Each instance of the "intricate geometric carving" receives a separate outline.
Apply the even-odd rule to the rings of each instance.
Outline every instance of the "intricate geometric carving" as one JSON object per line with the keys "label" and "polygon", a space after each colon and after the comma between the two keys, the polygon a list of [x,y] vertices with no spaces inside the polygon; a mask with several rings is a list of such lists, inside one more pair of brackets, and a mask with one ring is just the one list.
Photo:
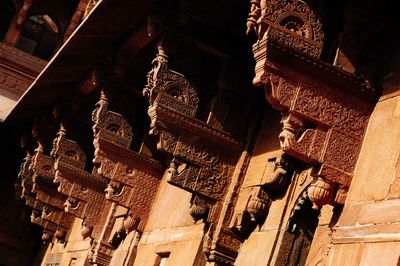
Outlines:
{"label": "intricate geometric carving", "polygon": [[222,152],[218,153],[211,145],[207,145],[203,140],[202,143],[197,141],[193,142],[183,138],[179,138],[181,139],[175,143],[176,145],[172,154],[174,157],[168,170],[169,175],[168,180],[169,182],[186,190],[200,194],[212,199],[218,200],[223,198],[224,195],[234,168],[233,163],[231,165],[230,163],[232,159],[226,153]]}

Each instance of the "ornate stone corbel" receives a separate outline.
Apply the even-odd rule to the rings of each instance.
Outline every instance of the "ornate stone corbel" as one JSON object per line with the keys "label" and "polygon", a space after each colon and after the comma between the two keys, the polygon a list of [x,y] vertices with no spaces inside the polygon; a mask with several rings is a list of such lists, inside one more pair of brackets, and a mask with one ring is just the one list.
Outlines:
{"label": "ornate stone corbel", "polygon": [[[37,200],[31,196],[25,195],[25,204],[33,209],[30,218],[31,222],[43,228],[43,232],[42,239],[45,242],[51,241],[53,237],[59,231],[66,232],[70,226],[72,221],[67,219],[67,220],[63,219],[62,214],[58,210],[54,210],[53,215],[47,215],[43,213],[43,208],[48,208],[48,206]],[[57,241],[64,241],[65,233],[62,237],[59,233],[56,237]]]}
{"label": "ornate stone corbel", "polygon": [[92,116],[94,138],[93,143],[95,147],[94,159],[93,161],[97,168],[97,174],[107,180],[108,184],[104,190],[105,194],[105,198],[129,209],[133,219],[140,221],[138,226],[139,230],[143,230],[163,172],[162,166],[156,161],[130,149],[130,145],[132,141],[133,131],[130,125],[121,114],[108,110],[108,99],[105,91],[103,90]]}
{"label": "ornate stone corbel", "polygon": [[245,187],[240,191],[238,203],[235,208],[235,213],[230,225],[230,228],[246,236],[256,225],[261,223],[268,213],[269,207],[273,199],[273,197],[283,192],[287,187],[290,182],[290,177],[288,176],[289,168],[287,159],[285,155],[283,155],[278,158],[274,157],[269,160],[273,162],[273,167],[270,175],[263,177],[261,177],[259,182],[253,185],[249,185]]}
{"label": "ornate stone corbel", "polygon": [[74,218],[71,214],[64,212],[64,205],[65,197],[59,193],[53,183],[54,175],[54,171],[53,166],[54,162],[52,158],[43,154],[43,149],[39,143],[38,149],[36,149],[31,162],[30,169],[32,172],[32,191],[35,195],[35,199],[43,204],[41,209],[42,213],[41,218],[57,225],[58,229],[66,231],[69,230]]}
{"label": "ornate stone corbel", "polygon": [[[147,84],[142,92],[149,101],[148,114],[151,120],[150,129],[150,134],[157,136],[158,140],[157,148],[170,156],[171,160],[167,173],[167,180],[171,184],[194,194],[189,211],[195,221],[202,219],[209,225],[207,234],[208,238],[204,243],[204,252],[207,257],[208,261],[220,262],[232,264],[236,258],[241,239],[236,233],[229,230],[228,225],[230,213],[222,207],[231,185],[231,180],[240,152],[241,144],[228,134],[214,127],[195,118],[199,100],[196,90],[183,75],[168,68],[168,57],[161,46],[153,63],[153,67],[149,72],[147,78]],[[220,219],[224,220],[223,224],[216,225]]]}
{"label": "ornate stone corbel", "polygon": [[256,64],[254,84],[264,86],[266,98],[273,107],[282,112],[282,131],[279,137],[282,150],[287,154],[313,167],[312,174],[315,180],[309,189],[309,196],[314,204],[314,208],[326,204],[343,204],[352,178],[366,128],[374,103],[377,99],[377,92],[369,83],[341,70],[318,59],[321,53],[323,38],[322,26],[317,16],[305,2],[298,0],[261,2],[261,17],[255,26],[259,39],[253,48]]}
{"label": "ornate stone corbel", "polygon": [[66,234],[73,222],[73,216],[63,211],[63,203],[65,198],[57,192],[56,188],[52,182],[54,177],[53,162],[52,158],[44,154],[44,148],[48,143],[48,138],[51,134],[52,122],[47,119],[40,119],[35,124],[32,130],[32,134],[37,140],[38,144],[32,155],[30,151],[32,150],[29,144],[29,139],[23,138],[20,145],[28,150],[19,171],[19,176],[21,180],[21,197],[25,198],[25,203],[34,209],[31,218],[32,222],[44,227],[47,232],[52,232],[51,235],[56,235],[57,241],[63,241]]}
{"label": "ornate stone corbel", "polygon": [[84,170],[86,163],[86,155],[77,142],[67,138],[67,131],[62,122],[60,128],[53,143],[52,155],[54,159],[54,166],[55,174],[54,181],[58,186],[58,191],[67,197],[63,207],[65,211],[77,217],[83,219],[82,237],[85,239],[89,236],[96,238],[100,235],[104,225],[100,221],[104,211],[107,211],[110,206],[104,199],[103,192],[106,186],[107,182],[104,178],[88,172]]}
{"label": "ornate stone corbel", "polygon": [[240,193],[248,195],[246,201],[244,208],[236,213],[235,219],[233,223],[234,223],[232,227],[239,232],[242,233],[246,232],[248,228],[252,225],[257,223],[261,218],[266,216],[269,206],[271,202],[270,197],[264,189],[260,186],[251,186],[253,187],[248,187]]}

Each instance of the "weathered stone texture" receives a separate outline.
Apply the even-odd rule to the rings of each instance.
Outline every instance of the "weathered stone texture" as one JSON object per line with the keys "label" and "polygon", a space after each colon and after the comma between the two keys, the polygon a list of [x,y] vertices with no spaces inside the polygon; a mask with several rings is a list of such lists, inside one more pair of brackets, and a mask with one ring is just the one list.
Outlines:
{"label": "weathered stone texture", "polygon": [[389,190],[396,176],[396,168],[400,153],[400,149],[394,148],[400,146],[400,128],[396,126],[400,121],[400,116],[397,111],[399,107],[400,101],[400,97],[396,97],[384,101],[378,102],[371,117],[357,166],[355,172],[355,178],[353,179],[347,202],[347,204],[353,204],[360,202],[383,200],[388,196]]}

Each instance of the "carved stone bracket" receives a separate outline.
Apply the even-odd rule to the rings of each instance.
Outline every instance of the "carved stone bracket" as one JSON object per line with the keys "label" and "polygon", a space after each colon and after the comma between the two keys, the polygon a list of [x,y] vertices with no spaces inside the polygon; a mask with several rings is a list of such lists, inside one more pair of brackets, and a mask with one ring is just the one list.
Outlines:
{"label": "carved stone bracket", "polygon": [[108,184],[104,191],[107,199],[117,203],[120,205],[130,209],[130,215],[139,221],[137,230],[143,230],[163,172],[163,168],[159,163],[152,159],[130,150],[130,146],[132,139],[132,129],[122,115],[108,110],[108,100],[104,91],[103,91],[94,111],[92,117],[94,137],[93,143],[95,147],[94,162],[97,167],[97,173],[108,181]]}
{"label": "carved stone bracket", "polygon": [[267,210],[271,202],[270,197],[266,192],[261,186],[251,186],[253,187],[248,187],[244,189],[241,193],[246,194],[247,198],[246,203],[244,209],[236,214],[236,218],[234,222],[234,228],[241,233],[246,231],[252,224],[256,224],[261,218],[267,214]]}
{"label": "carved stone bracket", "polygon": [[43,154],[43,150],[39,144],[32,158],[30,168],[32,172],[32,191],[35,195],[35,199],[43,204],[42,211],[42,218],[54,223],[59,227],[66,231],[69,229],[73,221],[73,215],[64,212],[64,205],[65,197],[58,193],[55,185],[53,184],[54,174],[53,164],[54,162],[52,158]]}
{"label": "carved stone bracket", "polygon": [[[196,91],[183,75],[168,69],[167,57],[159,47],[159,53],[153,62],[154,68],[148,73],[148,82],[142,93],[148,97],[150,105],[148,111],[151,120],[150,133],[158,136],[158,149],[171,155],[173,159],[168,170],[169,176],[169,182],[191,192],[197,193],[214,200],[222,199],[234,164],[234,158],[238,156],[240,144],[226,133],[215,129],[211,126],[194,118],[197,109],[198,99]],[[215,147],[223,147],[222,152]]]}
{"label": "carved stone bracket", "polygon": [[235,207],[235,214],[230,224],[230,228],[244,235],[248,235],[255,226],[262,223],[263,219],[268,214],[268,210],[274,196],[278,195],[284,191],[290,182],[290,177],[288,176],[289,168],[289,164],[285,155],[284,154],[278,158],[274,157],[267,161],[270,161],[274,163],[270,166],[272,170],[270,174],[266,176],[260,177],[259,182],[242,188],[239,195],[239,199]]}
{"label": "carved stone bracket", "polygon": [[[47,192],[53,193],[51,190],[51,185],[49,188],[49,183],[41,179],[33,170],[38,167],[33,164],[31,156],[28,151],[21,165],[20,170],[18,175],[21,180],[21,198],[25,198],[25,204],[33,209],[31,217],[31,222],[36,224],[44,228],[43,239],[44,242],[51,240],[54,235],[58,241],[63,241],[67,231],[70,227],[73,221],[71,216],[64,213],[60,208],[61,201],[54,199],[48,196]],[[40,159],[41,150],[37,148],[36,153],[33,157],[36,164],[42,161],[47,161]],[[35,186],[35,192],[32,191]]]}
{"label": "carved stone bracket", "polygon": [[282,150],[287,154],[313,166],[313,175],[316,181],[309,187],[309,196],[314,204],[314,208],[326,204],[343,204],[352,178],[367,125],[377,94],[367,81],[363,81],[328,64],[321,62],[318,58],[321,52],[323,35],[318,17],[304,2],[296,0],[286,1],[270,1],[261,7],[262,18],[258,22],[256,28],[261,34],[260,39],[254,46],[253,50],[256,61],[256,76],[254,80],[255,85],[264,85],[266,98],[275,109],[282,111],[282,122],[283,128],[279,137]]}
{"label": "carved stone bracket", "polygon": [[62,124],[56,138],[53,140],[53,146],[52,155],[55,159],[54,164],[55,176],[53,182],[58,184],[58,191],[67,197],[64,203],[64,210],[69,213],[84,220],[83,222],[82,235],[85,238],[89,236],[96,238],[101,233],[103,224],[98,222],[102,216],[102,212],[107,210],[107,205],[103,196],[103,192],[106,187],[107,181],[103,178],[94,174],[89,173],[84,170],[86,162],[86,156],[84,152],[76,142],[67,138],[67,132]]}
{"label": "carved stone bracket", "polygon": [[[195,118],[199,100],[195,89],[184,76],[168,68],[168,58],[160,46],[159,53],[153,61],[153,67],[148,74],[147,84],[144,89],[143,93],[149,100],[148,114],[151,120],[150,133],[158,137],[157,149],[169,155],[171,159],[169,168],[167,170],[167,179],[169,183],[194,194],[189,211],[195,221],[202,219],[210,225],[207,234],[207,239],[204,243],[204,251],[209,261],[233,264],[236,257],[238,248],[241,242],[240,237],[229,229],[226,222],[229,218],[227,211],[222,206],[230,186],[233,173],[240,154],[241,144],[227,133],[214,128],[214,127]],[[224,224],[217,225],[219,220],[223,220]]]}

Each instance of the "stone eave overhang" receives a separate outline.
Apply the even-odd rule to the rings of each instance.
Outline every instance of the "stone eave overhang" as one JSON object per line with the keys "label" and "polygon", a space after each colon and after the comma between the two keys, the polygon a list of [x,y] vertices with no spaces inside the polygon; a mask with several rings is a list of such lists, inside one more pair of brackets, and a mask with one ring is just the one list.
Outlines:
{"label": "stone eave overhang", "polygon": [[94,174],[88,172],[82,169],[77,168],[66,163],[58,161],[56,161],[55,164],[55,168],[57,169],[56,174],[60,175],[64,178],[70,180],[74,180],[78,181],[84,186],[96,188],[101,188],[106,185],[108,181],[104,178],[101,176]]}
{"label": "stone eave overhang", "polygon": [[149,107],[148,113],[151,118],[156,118],[159,122],[163,124],[177,133],[181,135],[186,135],[199,138],[205,140],[212,141],[215,145],[224,147],[225,149],[235,151],[239,151],[243,145],[240,142],[232,137],[227,133],[220,130],[214,128],[208,124],[194,118],[189,117],[178,112],[176,112],[161,104],[155,103],[153,106]]}
{"label": "stone eave overhang", "polygon": [[98,148],[102,153],[106,153],[110,158],[115,159],[120,158],[123,162],[128,164],[129,166],[133,167],[137,170],[144,172],[156,177],[161,178],[164,172],[164,169],[160,163],[153,159],[147,157],[141,154],[125,148],[118,145],[99,136],[97,139]]}
{"label": "stone eave overhang", "polygon": [[[256,61],[265,61],[262,59],[257,57],[256,55],[269,57],[265,59],[274,64],[278,64],[280,67],[284,66],[303,75],[323,82],[331,86],[342,89],[346,93],[353,95],[372,103],[376,103],[378,100],[382,90],[368,81],[330,64],[279,43],[272,40],[262,40],[253,45],[253,51],[255,55]],[[280,71],[271,66],[264,65],[260,65],[256,67],[267,67],[270,72]],[[269,51],[266,53],[262,52],[265,47]],[[258,77],[262,79],[264,77]]]}
{"label": "stone eave overhang", "polygon": [[89,16],[84,20],[76,30],[55,55],[10,112],[0,117],[0,122],[19,123],[32,118],[44,112],[69,90],[74,89],[79,81],[92,67],[107,49],[124,37],[126,33],[132,31],[149,11],[152,5],[152,1],[124,0],[100,0]]}

